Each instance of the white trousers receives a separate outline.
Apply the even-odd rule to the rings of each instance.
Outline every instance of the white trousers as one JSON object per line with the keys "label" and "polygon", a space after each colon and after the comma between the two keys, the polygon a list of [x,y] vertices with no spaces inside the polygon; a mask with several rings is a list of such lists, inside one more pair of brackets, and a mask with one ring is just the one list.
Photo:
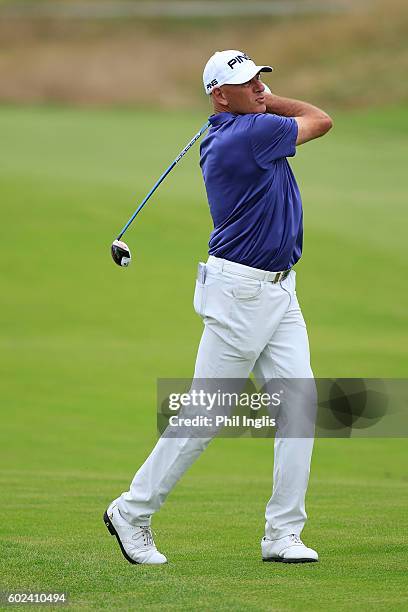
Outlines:
{"label": "white trousers", "polygon": [[[252,371],[256,379],[284,378],[311,379],[313,375],[310,365],[309,345],[306,327],[295,292],[295,270],[283,282],[274,284],[259,278],[248,278],[245,274],[261,271],[210,256],[207,263],[205,283],[197,279],[194,300],[195,310],[203,319],[205,325],[196,360],[194,378],[247,378]],[[135,475],[128,491],[123,493],[119,500],[119,509],[124,518],[134,525],[150,525],[151,517],[161,506],[179,479],[200,455],[212,438],[191,438],[161,437],[148,458]],[[266,507],[266,518],[265,534],[267,538],[276,539],[292,534],[300,535],[306,520],[305,501],[314,437],[283,437],[275,437],[273,491]],[[296,411],[287,406],[286,424],[290,427],[296,416]]]}

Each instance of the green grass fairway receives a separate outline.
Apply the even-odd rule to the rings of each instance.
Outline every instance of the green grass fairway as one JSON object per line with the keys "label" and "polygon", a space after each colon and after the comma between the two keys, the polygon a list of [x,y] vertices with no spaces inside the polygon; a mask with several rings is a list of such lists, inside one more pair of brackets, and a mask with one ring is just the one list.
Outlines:
{"label": "green grass fairway", "polygon": [[[110,260],[109,245],[149,187],[206,119],[199,114],[16,108],[0,109],[1,280],[1,483],[2,497],[0,589],[70,591],[70,608],[141,610],[407,610],[408,483],[406,441],[397,439],[317,440],[308,498],[309,519],[303,538],[321,554],[321,563],[297,566],[261,563],[259,543],[264,528],[264,506],[270,494],[272,466],[271,440],[216,440],[176,488],[154,522],[158,545],[171,561],[166,567],[142,567],[127,565],[101,519],[107,503],[125,489],[155,440],[155,394],[157,377],[191,377],[202,324],[191,307],[197,261],[204,259],[211,225],[199,168],[197,146],[176,168],[126,236],[134,258],[129,270],[120,270]],[[315,376],[406,377],[408,336],[406,151],[407,108],[335,116],[335,128],[325,139],[302,146],[293,162],[303,194],[305,214],[305,257],[297,267],[298,293],[309,329]]]}

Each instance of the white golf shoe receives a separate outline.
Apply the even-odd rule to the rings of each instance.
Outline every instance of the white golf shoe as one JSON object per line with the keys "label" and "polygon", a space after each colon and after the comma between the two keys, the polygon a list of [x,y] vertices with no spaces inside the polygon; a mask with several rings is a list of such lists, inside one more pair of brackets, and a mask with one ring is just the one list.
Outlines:
{"label": "white golf shoe", "polygon": [[157,550],[154,541],[152,531],[150,526],[135,526],[127,522],[120,514],[116,499],[110,504],[103,517],[105,524],[111,535],[115,536],[119,544],[121,550],[125,558],[132,564],[150,564],[155,565],[167,563],[167,558]]}
{"label": "white golf shoe", "polygon": [[270,562],[297,563],[318,562],[318,553],[314,550],[305,546],[300,538],[294,534],[275,540],[271,540],[264,537],[261,541],[262,557],[263,561]]}

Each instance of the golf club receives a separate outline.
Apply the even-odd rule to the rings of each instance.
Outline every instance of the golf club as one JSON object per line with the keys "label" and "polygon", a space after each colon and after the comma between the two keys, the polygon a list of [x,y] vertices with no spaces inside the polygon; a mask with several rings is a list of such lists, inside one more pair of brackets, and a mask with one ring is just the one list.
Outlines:
{"label": "golf club", "polygon": [[123,228],[111,246],[111,254],[113,259],[116,264],[122,267],[127,267],[131,261],[131,255],[129,247],[121,239],[124,234],[127,230],[138,214],[162,182],[184,155],[209,127],[210,123],[206,122],[194,136],[160,177],[152,188],[145,197]]}

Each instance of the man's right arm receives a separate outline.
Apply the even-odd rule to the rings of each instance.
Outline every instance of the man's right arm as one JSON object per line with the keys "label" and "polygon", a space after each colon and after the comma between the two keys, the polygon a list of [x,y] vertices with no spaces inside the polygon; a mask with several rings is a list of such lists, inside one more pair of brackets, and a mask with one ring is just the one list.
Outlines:
{"label": "man's right arm", "polygon": [[329,115],[317,107],[302,101],[282,97],[271,94],[265,92],[265,99],[267,108],[267,112],[286,117],[291,117],[295,119],[298,125],[298,133],[296,145],[300,145],[311,140],[324,135],[330,130],[333,124],[332,120]]}

